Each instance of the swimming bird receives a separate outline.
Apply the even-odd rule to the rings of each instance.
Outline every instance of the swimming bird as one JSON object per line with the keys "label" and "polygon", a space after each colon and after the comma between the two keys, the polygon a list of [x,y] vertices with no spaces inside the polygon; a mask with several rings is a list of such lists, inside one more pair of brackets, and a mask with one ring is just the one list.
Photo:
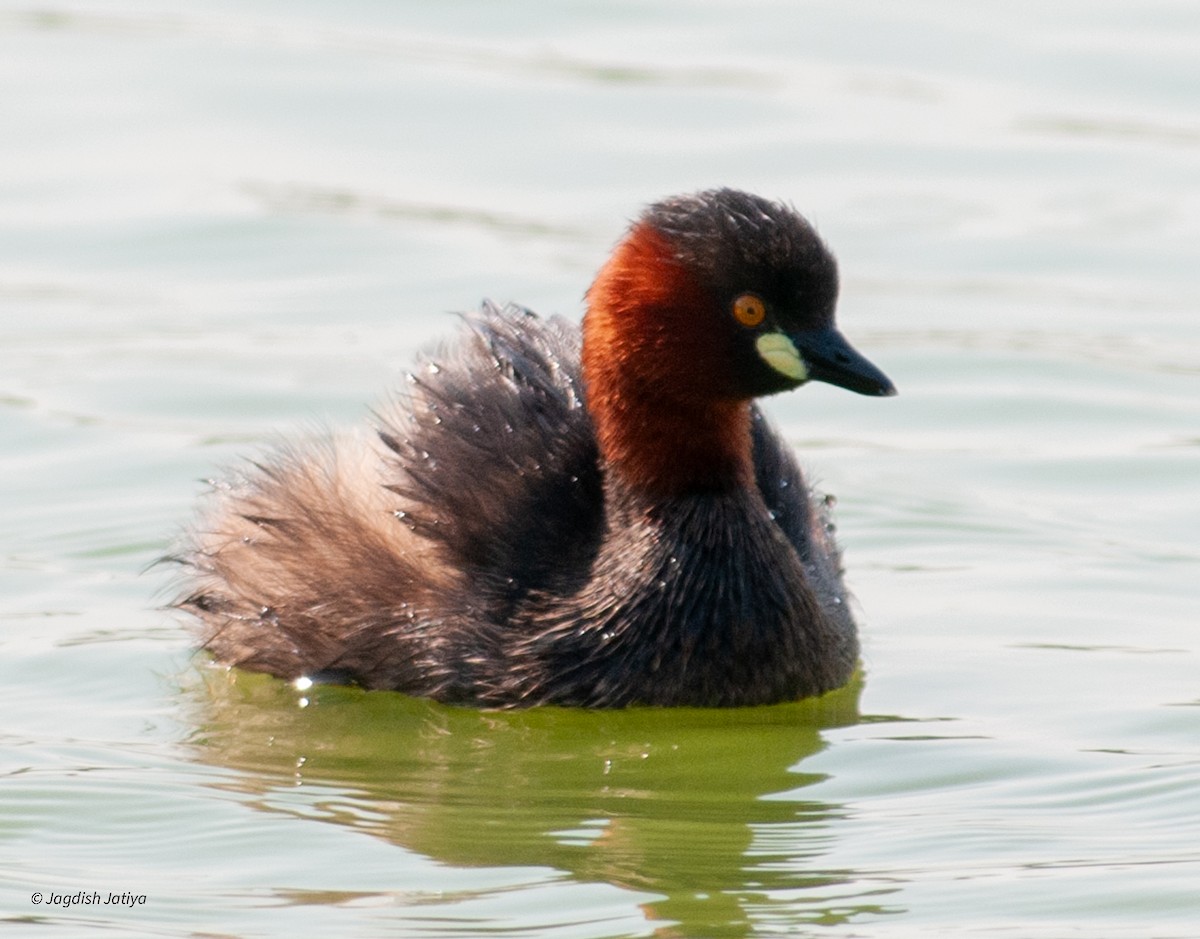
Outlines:
{"label": "swimming bird", "polygon": [[187,585],[176,603],[200,620],[204,645],[220,663],[291,679],[344,682],[475,706],[747,706],[818,696],[849,681],[860,651],[824,500],[811,493],[792,451],[768,423],[753,400],[818,380],[877,397],[896,393],[889,379],[851,346],[834,325],[838,280],[836,261],[809,222],[785,204],[728,188],[659,200],[634,220],[589,288],[581,330],[565,320],[488,302],[466,318],[455,340],[418,360],[403,392],[379,408],[371,430],[280,447],[216,485],[176,556],[187,568]]}

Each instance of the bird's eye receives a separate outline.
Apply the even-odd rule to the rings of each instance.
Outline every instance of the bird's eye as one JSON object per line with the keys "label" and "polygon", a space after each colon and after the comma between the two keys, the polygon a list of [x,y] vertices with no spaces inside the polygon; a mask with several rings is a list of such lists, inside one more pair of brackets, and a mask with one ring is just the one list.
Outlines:
{"label": "bird's eye", "polygon": [[742,325],[748,327],[756,327],[762,323],[766,315],[766,309],[763,300],[754,294],[742,294],[735,299],[732,306],[733,317]]}

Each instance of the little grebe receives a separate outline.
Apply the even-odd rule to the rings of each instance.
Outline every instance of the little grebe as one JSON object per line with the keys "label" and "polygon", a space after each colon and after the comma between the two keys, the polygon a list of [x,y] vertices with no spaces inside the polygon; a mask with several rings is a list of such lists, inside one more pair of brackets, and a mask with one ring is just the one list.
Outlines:
{"label": "little grebe", "polygon": [[590,288],[581,332],[557,316],[546,321],[519,307],[483,304],[455,344],[419,363],[404,398],[385,407],[373,434],[280,451],[217,489],[210,511],[177,558],[193,572],[189,591],[176,602],[204,622],[206,646],[220,662],[287,678],[344,681],[452,702],[502,707],[550,704],[597,707],[644,705],[740,706],[786,701],[824,693],[846,683],[857,664],[858,644],[823,503],[814,500],[788,447],[767,424],[752,399],[820,379],[866,395],[894,395],[889,379],[851,347],[833,325],[838,282],[835,261],[811,226],[790,207],[723,188],[652,204],[632,226]]}

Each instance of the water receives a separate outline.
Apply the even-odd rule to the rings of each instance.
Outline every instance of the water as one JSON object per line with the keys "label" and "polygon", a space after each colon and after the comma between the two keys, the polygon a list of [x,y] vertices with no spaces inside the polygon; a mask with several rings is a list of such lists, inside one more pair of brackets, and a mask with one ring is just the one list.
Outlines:
{"label": "water", "polygon": [[[1200,13],[1189,3],[941,3],[341,4],[104,2],[0,6],[0,603],[4,724],[0,730],[0,912],[8,934],[168,936],[858,936],[1189,937],[1200,936],[1200,684],[1198,678],[1200,380]],[[638,205],[665,194],[719,183],[790,199],[815,220],[842,260],[844,331],[897,381],[901,397],[881,402],[818,386],[770,401],[770,411],[826,489],[839,494],[838,523],[865,633],[863,681],[823,702],[748,711],[484,714],[338,688],[307,690],[207,668],[164,601],[166,573],[146,568],[187,520],[202,477],[280,433],[358,420],[414,354],[485,294],[577,317],[589,277]],[[116,902],[66,906],[47,897],[95,892]]]}

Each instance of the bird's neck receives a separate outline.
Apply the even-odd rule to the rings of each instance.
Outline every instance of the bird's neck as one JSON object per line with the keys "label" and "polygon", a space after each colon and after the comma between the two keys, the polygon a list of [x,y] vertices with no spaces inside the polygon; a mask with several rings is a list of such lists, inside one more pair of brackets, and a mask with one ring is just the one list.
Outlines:
{"label": "bird's neck", "polygon": [[[595,392],[590,387],[588,393],[603,463],[607,472],[618,475],[628,487],[655,496],[683,495],[704,491],[722,491],[753,484],[749,403],[743,402],[715,405],[705,409],[679,410],[658,399],[649,400],[635,389]],[[603,402],[598,408],[591,402]]]}
{"label": "bird's neck", "polygon": [[713,375],[729,367],[726,350],[712,346],[712,337],[693,327],[697,309],[711,301],[676,260],[667,239],[649,227],[635,227],[600,272],[588,293],[588,310],[584,318],[582,364],[587,400],[604,466],[631,489],[659,497],[748,486],[753,482],[750,401],[713,396]]}

